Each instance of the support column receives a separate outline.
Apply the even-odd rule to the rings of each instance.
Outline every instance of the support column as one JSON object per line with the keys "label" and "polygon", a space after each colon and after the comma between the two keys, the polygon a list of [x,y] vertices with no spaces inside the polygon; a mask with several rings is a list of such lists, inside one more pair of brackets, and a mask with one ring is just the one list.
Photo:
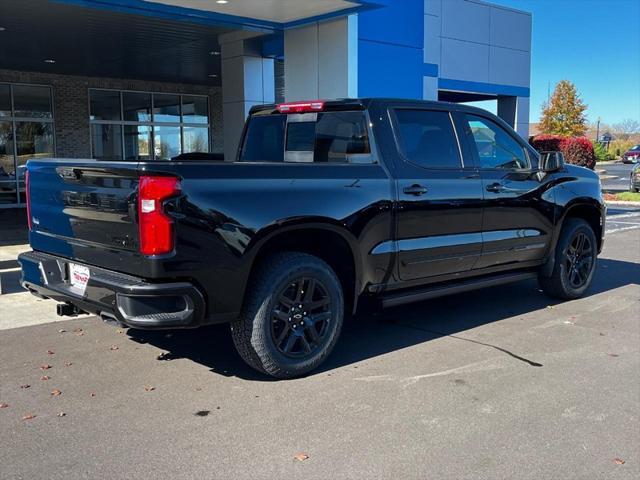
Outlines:
{"label": "support column", "polygon": [[251,108],[255,105],[275,103],[274,66],[274,60],[270,58],[264,58],[261,54],[261,42],[255,38],[261,35],[251,32],[235,32],[219,36],[219,41],[221,46],[222,62],[223,127],[224,131],[224,149],[225,161],[234,161],[245,121]]}
{"label": "support column", "polygon": [[358,26],[357,15],[352,15],[347,17],[325,22],[318,22],[298,28],[287,30],[284,35],[285,79],[285,97],[287,101],[311,99],[354,98],[358,96]]}
{"label": "support column", "polygon": [[502,96],[498,96],[498,105],[497,112],[498,116],[515,129],[519,135],[528,140],[529,126],[529,97]]}
{"label": "support column", "polygon": [[517,97],[511,96],[498,96],[497,105],[497,115],[508,124],[513,128],[515,128],[516,115],[517,105]]}
{"label": "support column", "polygon": [[529,135],[529,126],[530,104],[530,97],[517,97],[516,122],[515,128],[519,135],[528,141]]}

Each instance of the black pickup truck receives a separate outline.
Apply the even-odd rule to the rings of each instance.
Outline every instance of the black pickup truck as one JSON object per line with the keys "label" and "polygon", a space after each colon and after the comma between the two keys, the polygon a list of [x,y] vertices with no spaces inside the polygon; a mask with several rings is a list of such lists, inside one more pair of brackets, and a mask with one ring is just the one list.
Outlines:
{"label": "black pickup truck", "polygon": [[364,303],[386,307],[537,277],[545,293],[565,299],[579,298],[591,284],[596,258],[603,245],[605,211],[598,175],[584,168],[564,164],[560,155],[539,155],[498,117],[479,109],[455,104],[404,100],[364,99],[308,102],[253,107],[235,161],[188,160],[127,162],[52,159],[28,162],[27,185],[31,252],[20,255],[23,286],[34,294],[59,301],[58,314],[94,313],[108,321],[139,329],[189,328],[229,321],[237,351],[250,366],[275,377],[286,378],[305,374],[325,360],[337,341],[345,317]]}

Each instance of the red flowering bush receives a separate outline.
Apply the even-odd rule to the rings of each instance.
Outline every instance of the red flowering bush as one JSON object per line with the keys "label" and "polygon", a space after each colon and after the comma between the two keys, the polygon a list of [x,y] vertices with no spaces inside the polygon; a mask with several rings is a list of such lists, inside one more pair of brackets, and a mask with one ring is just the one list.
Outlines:
{"label": "red flowering bush", "polygon": [[530,142],[533,147],[539,152],[557,151],[561,151],[560,145],[564,137],[557,135],[553,135],[544,134],[533,137]]}
{"label": "red flowering bush", "polygon": [[593,145],[591,141],[585,137],[571,137],[563,139],[561,143],[560,147],[565,159],[568,163],[589,168],[593,170],[596,163],[596,158]]}
{"label": "red flowering bush", "polygon": [[549,151],[561,151],[567,163],[594,169],[596,162],[596,158],[593,145],[591,141],[585,137],[564,137],[556,135],[538,135],[532,139],[531,144],[538,152]]}

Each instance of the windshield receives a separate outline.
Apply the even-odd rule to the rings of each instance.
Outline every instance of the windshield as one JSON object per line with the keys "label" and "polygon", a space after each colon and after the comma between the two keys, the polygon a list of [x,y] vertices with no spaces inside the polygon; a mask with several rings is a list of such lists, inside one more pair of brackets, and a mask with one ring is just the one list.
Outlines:
{"label": "windshield", "polygon": [[640,151],[640,145],[636,145],[632,147],[631,146],[630,151]]}

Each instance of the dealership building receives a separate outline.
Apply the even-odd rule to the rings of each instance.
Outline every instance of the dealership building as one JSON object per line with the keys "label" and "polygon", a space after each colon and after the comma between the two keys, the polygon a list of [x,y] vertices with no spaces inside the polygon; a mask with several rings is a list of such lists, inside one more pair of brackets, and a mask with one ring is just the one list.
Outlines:
{"label": "dealership building", "polygon": [[256,104],[298,100],[355,97],[395,97],[459,102],[494,101],[497,114],[524,136],[528,136],[531,28],[531,14],[478,0],[2,0],[0,4],[0,209],[24,205],[24,166],[29,158],[53,157],[122,160],[166,160],[194,152],[210,154],[210,158],[233,160],[247,112]]}

